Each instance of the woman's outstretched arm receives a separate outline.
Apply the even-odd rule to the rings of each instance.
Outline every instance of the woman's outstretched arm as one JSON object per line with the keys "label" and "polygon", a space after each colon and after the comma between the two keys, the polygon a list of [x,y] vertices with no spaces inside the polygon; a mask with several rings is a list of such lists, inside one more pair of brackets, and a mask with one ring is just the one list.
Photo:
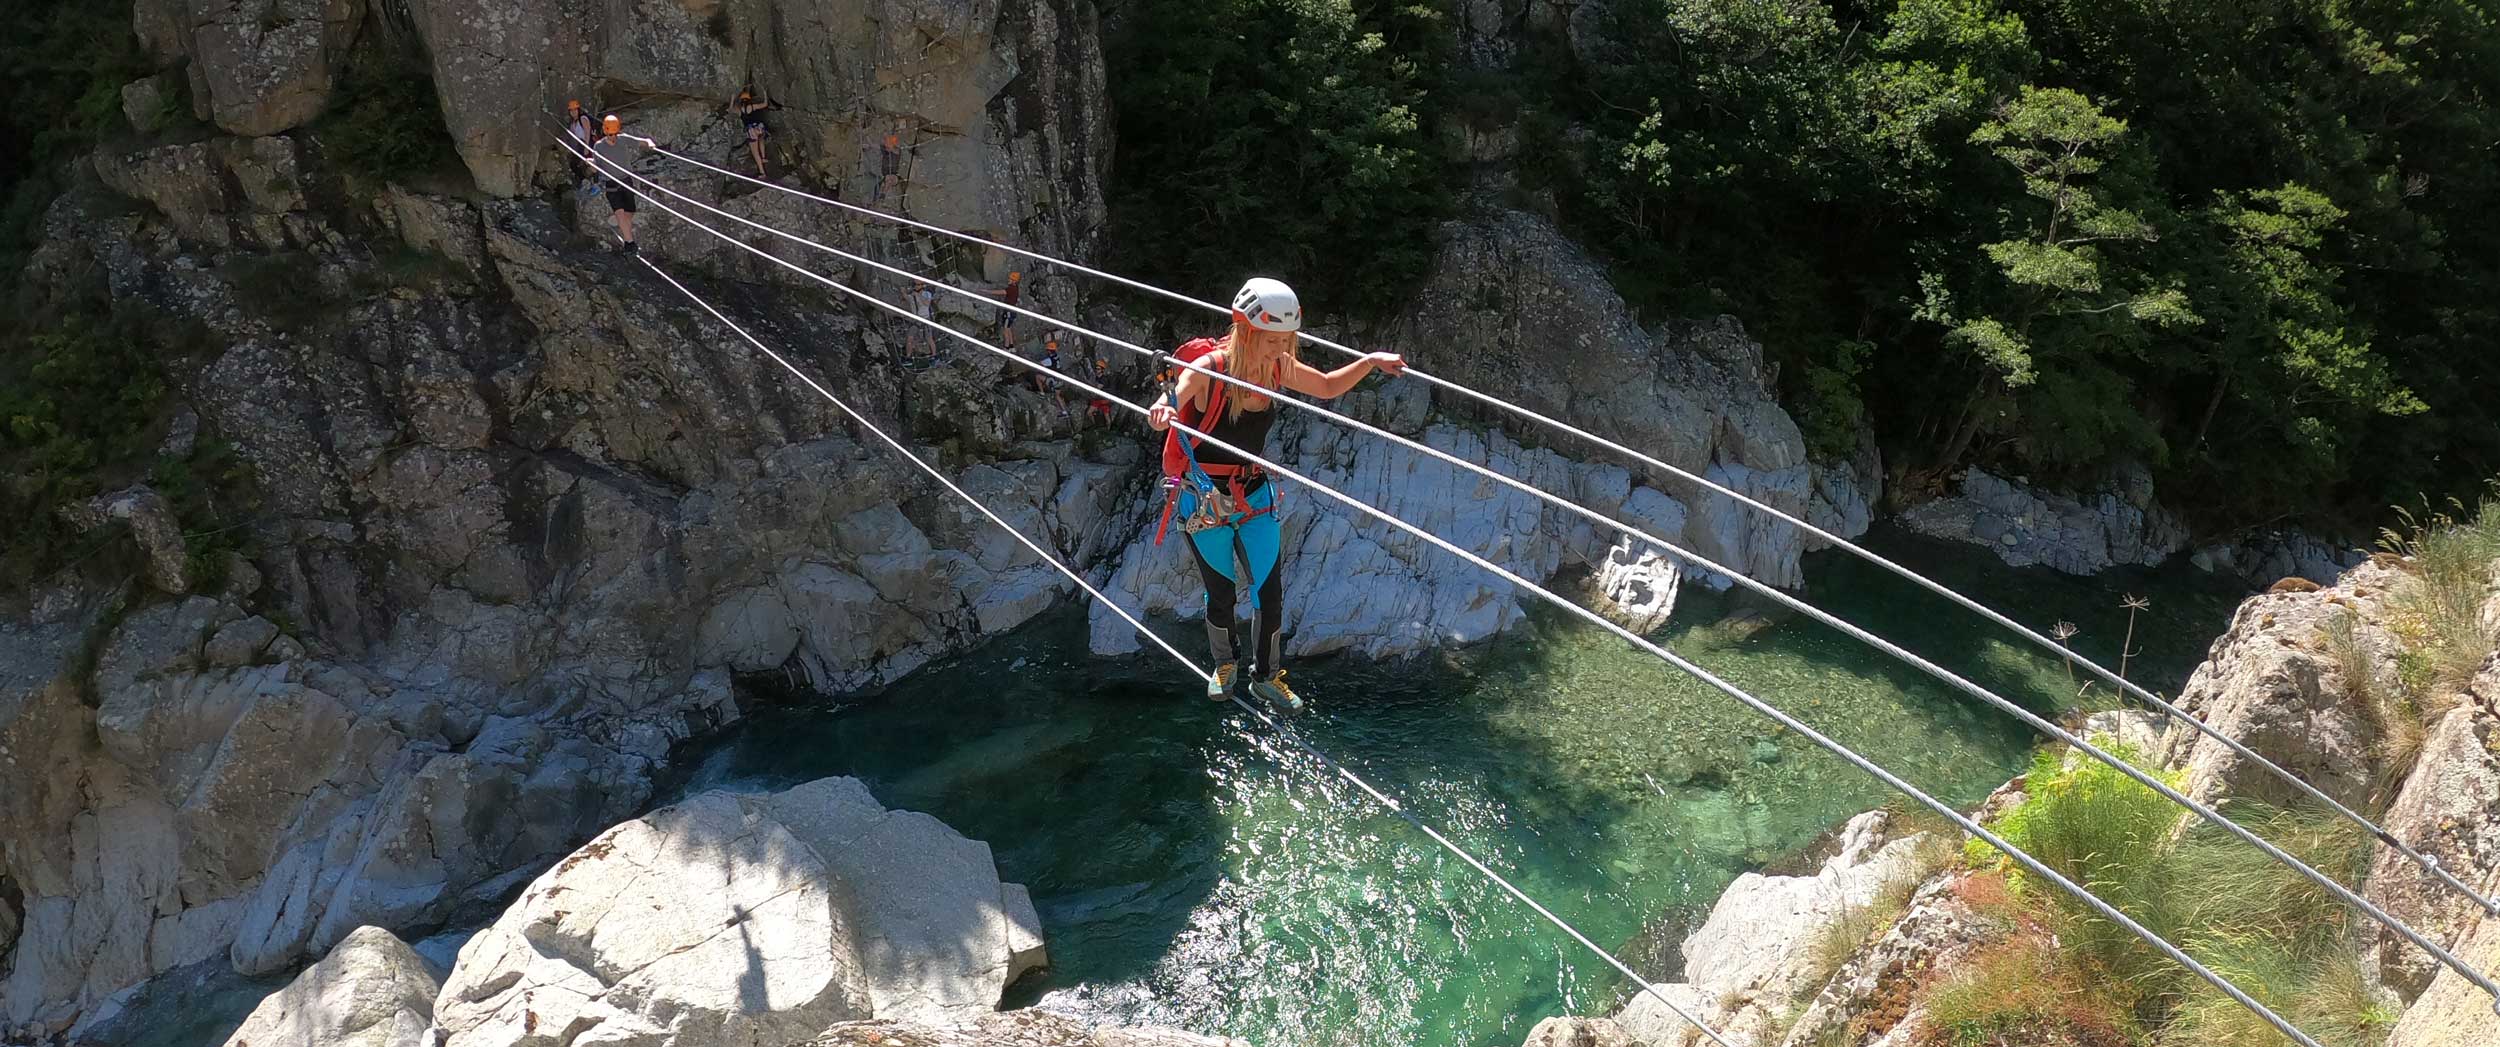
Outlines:
{"label": "woman's outstretched arm", "polygon": [[1322,372],[1296,359],[1285,375],[1285,386],[1290,390],[1321,399],[1333,399],[1352,389],[1361,379],[1377,369],[1393,375],[1401,373],[1405,365],[1401,355],[1388,353],[1369,353],[1332,371]]}

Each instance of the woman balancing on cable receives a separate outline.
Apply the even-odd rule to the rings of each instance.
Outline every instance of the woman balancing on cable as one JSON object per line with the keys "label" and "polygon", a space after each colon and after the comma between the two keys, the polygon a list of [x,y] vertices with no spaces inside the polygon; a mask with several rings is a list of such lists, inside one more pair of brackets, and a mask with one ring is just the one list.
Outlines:
{"label": "woman balancing on cable", "polygon": [[[1254,640],[1250,652],[1250,692],[1288,712],[1301,709],[1302,701],[1286,683],[1279,644],[1281,617],[1280,528],[1272,484],[1263,470],[1232,452],[1173,430],[1174,422],[1254,454],[1263,454],[1266,436],[1276,417],[1273,391],[1291,391],[1326,400],[1342,395],[1375,369],[1400,374],[1405,362],[1395,354],[1373,353],[1328,373],[1298,361],[1294,353],[1302,312],[1296,293],[1279,280],[1253,277],[1234,298],[1230,332],[1221,339],[1202,338],[1184,345],[1174,355],[1183,361],[1254,384],[1256,391],[1183,368],[1176,386],[1150,411],[1150,425],[1166,434],[1163,461],[1169,498],[1162,526],[1180,522],[1207,592],[1206,628],[1216,669],[1207,697],[1219,701],[1231,698],[1237,672],[1235,609],[1239,588],[1252,591]],[[1237,582],[1236,561],[1248,572]]]}

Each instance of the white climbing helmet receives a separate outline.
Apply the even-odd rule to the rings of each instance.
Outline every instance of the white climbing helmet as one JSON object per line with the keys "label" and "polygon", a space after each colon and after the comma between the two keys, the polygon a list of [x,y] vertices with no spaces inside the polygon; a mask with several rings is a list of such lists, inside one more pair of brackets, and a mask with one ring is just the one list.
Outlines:
{"label": "white climbing helmet", "polygon": [[1288,285],[1272,278],[1254,277],[1245,282],[1234,298],[1232,307],[1236,317],[1261,330],[1284,332],[1298,331],[1303,316],[1298,297]]}

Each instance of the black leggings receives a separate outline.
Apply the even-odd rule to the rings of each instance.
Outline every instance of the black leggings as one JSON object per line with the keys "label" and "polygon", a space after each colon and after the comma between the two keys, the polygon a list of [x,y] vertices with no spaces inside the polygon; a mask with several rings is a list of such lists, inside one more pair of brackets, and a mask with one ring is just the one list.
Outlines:
{"label": "black leggings", "polygon": [[[1254,614],[1255,642],[1244,659],[1249,665],[1251,678],[1262,678],[1282,668],[1278,639],[1281,629],[1282,583],[1283,565],[1277,564],[1259,587]],[[1209,628],[1224,630],[1229,636],[1237,636],[1235,619],[1238,591],[1230,570],[1210,562],[1195,541],[1188,541],[1208,596],[1206,621]],[[1237,544],[1227,558],[1246,556]]]}

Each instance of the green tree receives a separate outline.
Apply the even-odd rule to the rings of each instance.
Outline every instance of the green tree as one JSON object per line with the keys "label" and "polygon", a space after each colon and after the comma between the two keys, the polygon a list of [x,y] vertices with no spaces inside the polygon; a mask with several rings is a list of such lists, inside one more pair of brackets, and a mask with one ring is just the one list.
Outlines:
{"label": "green tree", "polygon": [[60,169],[70,157],[86,150],[122,123],[120,88],[148,71],[132,31],[130,6],[109,4],[18,4],[0,12],[0,96],[10,100],[0,108],[0,270],[13,274],[35,239],[41,212],[64,185]]}
{"label": "green tree", "polygon": [[1433,255],[1431,233],[1449,205],[1448,171],[1432,144],[1425,118],[1455,46],[1438,8],[1379,0],[1144,0],[1122,13],[1108,53],[1119,137],[1111,196],[1117,247],[1134,269],[1163,274],[1161,282],[1221,295],[1246,274],[1265,272],[1286,276],[1323,312],[1385,307],[1424,273]]}
{"label": "green tree", "polygon": [[1993,100],[2009,93],[2039,64],[2023,22],[1990,0],[1903,0],[1894,10],[1874,47],[1874,58],[1851,71],[1860,83],[1855,92],[1865,111],[1867,135],[1890,161],[1882,166],[1884,195],[1909,206],[1932,207],[1942,202],[1955,186],[1952,173],[1961,145],[1990,110]]}
{"label": "green tree", "polygon": [[[2340,269],[2322,259],[2329,235],[2347,213],[2312,188],[2289,184],[2273,189],[2224,194],[2202,215],[2214,261],[2206,281],[2211,392],[2194,426],[2190,449],[2227,473],[2272,469],[2292,487],[2333,478],[2350,452],[2349,439],[2378,416],[2418,416],[2428,407],[2395,373],[2339,299]],[[2215,426],[2219,418],[2231,430],[2215,440]]]}
{"label": "green tree", "polygon": [[2007,209],[2002,225],[2009,236],[1981,245],[1991,265],[1968,276],[1959,295],[1936,273],[1924,278],[1921,315],[1947,328],[1946,345],[1968,352],[1980,363],[1980,378],[1938,456],[1939,468],[1953,468],[1984,430],[2007,431],[2027,413],[2035,424],[2027,426],[2029,450],[2049,461],[2072,465],[2108,452],[2145,450],[2158,439],[2126,406],[2132,385],[2116,366],[2123,357],[2140,352],[2154,329],[2199,323],[2182,290],[2140,270],[2123,249],[2159,238],[2152,221],[2117,200],[2134,192],[2133,179],[2099,180],[2111,153],[2122,147],[2127,125],[2071,89],[2027,87],[1970,136],[2011,167],[2031,204]]}

